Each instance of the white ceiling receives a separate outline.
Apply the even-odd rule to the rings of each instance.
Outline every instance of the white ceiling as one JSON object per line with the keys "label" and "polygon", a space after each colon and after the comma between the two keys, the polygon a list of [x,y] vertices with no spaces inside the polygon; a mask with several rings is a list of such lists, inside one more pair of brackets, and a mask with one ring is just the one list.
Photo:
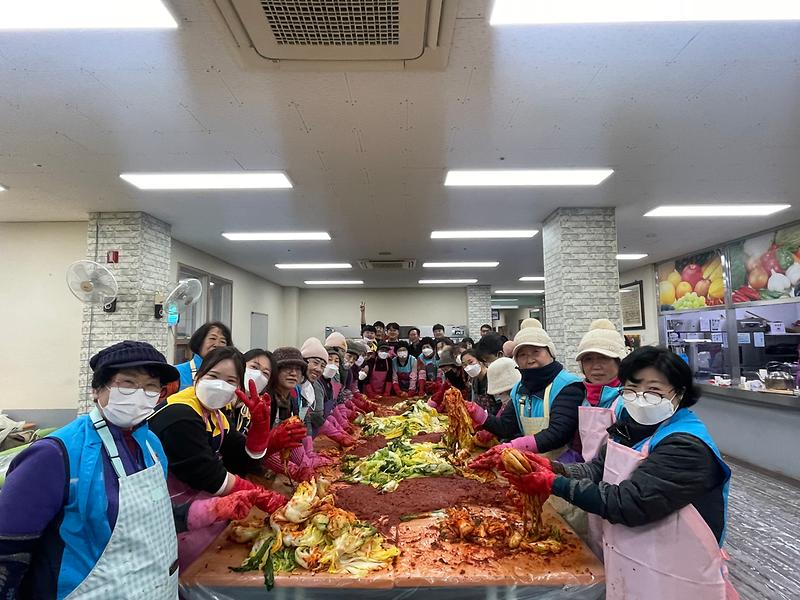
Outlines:
{"label": "white ceiling", "polygon": [[[486,2],[462,2],[447,71],[316,73],[244,69],[211,0],[169,2],[181,28],[163,32],[1,32],[0,42],[0,182],[11,189],[0,194],[0,219],[7,221],[80,220],[90,211],[143,210],[172,223],[175,238],[283,285],[296,285],[309,278],[362,278],[371,286],[415,285],[419,277],[476,277],[497,287],[520,287],[518,276],[542,274],[541,239],[469,242],[429,240],[431,229],[541,227],[542,220],[558,206],[617,206],[620,251],[644,252],[661,259],[800,218],[800,23],[615,25],[492,28],[487,23]],[[292,190],[216,192],[143,192],[117,178],[124,171],[240,170],[286,170],[296,187]],[[468,189],[443,187],[446,168],[612,167],[616,172],[597,188]],[[500,260],[499,269],[415,272],[391,275],[366,272],[279,272],[273,263],[297,261],[356,261],[363,258],[415,258],[419,260]],[[710,201],[790,202],[795,207],[770,219],[643,220],[642,213],[659,204]],[[221,238],[221,231],[328,230],[333,242],[279,243],[234,243]]]}

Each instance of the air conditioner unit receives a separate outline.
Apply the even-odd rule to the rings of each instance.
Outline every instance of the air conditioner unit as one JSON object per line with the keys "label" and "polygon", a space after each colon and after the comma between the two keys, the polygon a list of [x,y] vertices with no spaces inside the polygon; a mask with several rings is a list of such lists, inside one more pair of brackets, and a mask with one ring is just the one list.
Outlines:
{"label": "air conditioner unit", "polygon": [[366,259],[358,262],[359,267],[364,270],[387,271],[410,270],[415,268],[416,264],[416,260],[410,259],[384,260],[370,260]]}
{"label": "air conditioner unit", "polygon": [[248,64],[302,70],[367,70],[442,69],[447,65],[456,17],[457,0],[214,0]]}

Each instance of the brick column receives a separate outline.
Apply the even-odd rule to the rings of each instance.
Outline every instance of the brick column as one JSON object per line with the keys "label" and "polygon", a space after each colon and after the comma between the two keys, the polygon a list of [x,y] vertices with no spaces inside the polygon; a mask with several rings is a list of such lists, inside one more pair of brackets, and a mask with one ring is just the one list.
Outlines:
{"label": "brick column", "polygon": [[622,332],[619,293],[619,277],[617,261],[617,234],[614,208],[559,208],[545,220],[543,230],[544,265],[547,329],[556,346],[558,360],[574,373],[579,374],[580,370],[574,360],[578,343],[594,319],[609,318]]}
{"label": "brick column", "polygon": [[[88,365],[89,358],[101,349],[123,340],[147,341],[166,355],[168,340],[168,329],[165,321],[154,318],[154,296],[156,292],[169,293],[171,238],[171,226],[143,212],[120,212],[116,213],[90,213],[87,234],[87,258],[105,265],[113,272],[119,285],[116,313],[104,313],[102,306],[90,305],[84,306],[82,324],[81,370],[79,376],[79,414],[86,412],[93,406],[90,386],[92,373]],[[119,264],[106,264],[106,253],[110,250],[119,250]]]}
{"label": "brick column", "polygon": [[480,334],[480,327],[484,324],[492,324],[491,313],[491,286],[483,285],[471,285],[466,288],[467,297],[468,335],[477,340]]}

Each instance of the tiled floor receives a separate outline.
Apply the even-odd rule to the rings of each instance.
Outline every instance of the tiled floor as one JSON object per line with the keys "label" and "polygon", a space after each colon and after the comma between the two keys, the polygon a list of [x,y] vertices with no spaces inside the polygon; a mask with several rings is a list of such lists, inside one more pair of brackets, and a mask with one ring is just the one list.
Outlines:
{"label": "tiled floor", "polygon": [[731,557],[729,568],[733,583],[743,600],[800,600],[800,488],[757,472],[743,465],[731,464],[733,471],[732,483],[730,489],[728,531],[725,546]]}

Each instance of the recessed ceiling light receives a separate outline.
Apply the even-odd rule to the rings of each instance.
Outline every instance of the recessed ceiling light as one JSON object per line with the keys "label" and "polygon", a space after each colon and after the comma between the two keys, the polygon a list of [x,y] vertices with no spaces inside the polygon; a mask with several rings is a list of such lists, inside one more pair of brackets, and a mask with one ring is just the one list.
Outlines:
{"label": "recessed ceiling light", "polygon": [[331,240],[329,233],[325,232],[256,232],[248,233],[245,232],[241,233],[222,233],[222,236],[232,241],[327,241]]}
{"label": "recessed ceiling light", "polygon": [[757,3],[750,0],[707,0],[691,2],[643,2],[639,0],[608,0],[604,3],[593,0],[562,0],[556,3],[526,0],[496,0],[489,20],[491,25],[589,23],[669,22],[700,21],[742,21],[793,20],[800,19],[800,7],[795,0],[763,0]]}
{"label": "recessed ceiling light", "polygon": [[338,280],[340,281],[332,280],[308,280],[304,282],[307,285],[362,285],[365,283],[361,280]]}
{"label": "recessed ceiling light", "polygon": [[545,277],[541,276],[524,276],[519,278],[519,281],[526,282],[524,281],[531,282],[540,282],[545,281]]}
{"label": "recessed ceiling light", "polygon": [[37,0],[36,2],[24,1],[12,1],[0,2],[0,29],[4,30],[25,29],[29,30],[64,29],[126,29],[161,28],[174,29],[179,26],[161,0],[137,0],[133,11],[131,5],[123,2],[104,0],[81,0],[70,2],[59,0]]}
{"label": "recessed ceiling light", "polygon": [[319,270],[336,269],[351,269],[352,265],[349,263],[282,263],[280,264],[275,264],[276,268],[284,270],[299,269],[315,269]]}
{"label": "recessed ceiling light", "polygon": [[521,295],[530,294],[543,294],[546,292],[543,290],[496,290],[492,293],[499,294],[517,294]]}
{"label": "recessed ceiling light", "polygon": [[285,189],[293,187],[285,173],[281,172],[187,172],[183,173],[120,173],[120,178],[143,190],[211,190],[234,189]]}
{"label": "recessed ceiling light", "polygon": [[644,214],[645,217],[686,217],[703,216],[722,217],[745,216],[767,216],[781,211],[790,208],[790,204],[707,204],[705,205],[671,205],[658,207]]}
{"label": "recessed ceiling light", "polygon": [[589,186],[598,185],[614,172],[610,169],[516,169],[514,170],[454,170],[448,171],[445,181],[445,186]]}
{"label": "recessed ceiling light", "polygon": [[422,279],[417,282],[422,285],[449,284],[470,284],[477,283],[478,279]]}
{"label": "recessed ceiling light", "polygon": [[538,230],[452,230],[448,231],[433,231],[431,234],[431,239],[460,239],[464,238],[471,239],[500,239],[523,238],[533,238],[538,232]]}
{"label": "recessed ceiling light", "polygon": [[502,306],[492,306],[491,308],[495,310],[517,309],[519,309],[519,305],[504,305]]}
{"label": "recessed ceiling light", "polygon": [[423,263],[423,268],[472,268],[470,267],[479,268],[494,268],[500,265],[498,261],[490,261],[488,262],[427,262]]}
{"label": "recessed ceiling light", "polygon": [[631,253],[629,254],[617,254],[616,257],[617,260],[638,260],[644,258],[648,256],[648,254],[638,253]]}

